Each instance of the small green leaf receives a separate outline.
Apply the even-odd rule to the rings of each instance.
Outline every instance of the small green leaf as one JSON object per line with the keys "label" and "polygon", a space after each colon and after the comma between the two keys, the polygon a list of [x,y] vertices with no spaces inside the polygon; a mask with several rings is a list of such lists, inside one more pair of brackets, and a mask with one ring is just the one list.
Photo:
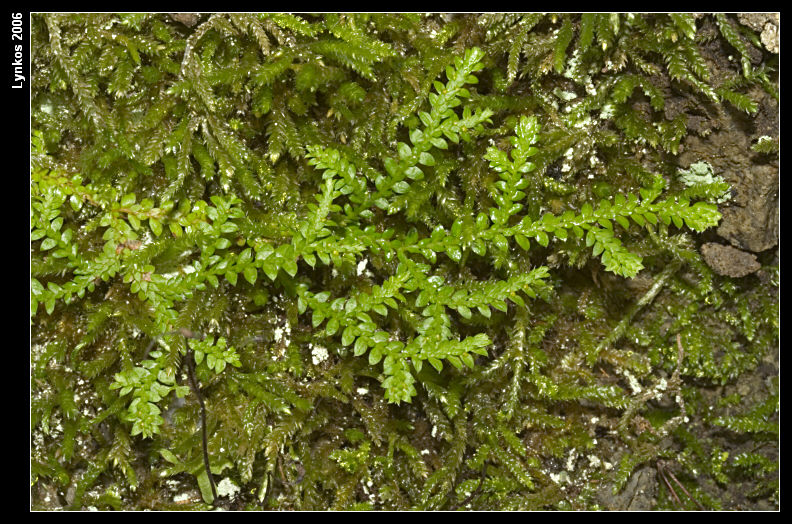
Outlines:
{"label": "small green leaf", "polygon": [[429,153],[427,152],[423,152],[420,154],[419,161],[420,163],[427,166],[433,166],[435,165],[435,161],[434,157]]}
{"label": "small green leaf", "polygon": [[472,315],[470,309],[467,307],[463,305],[459,305],[458,307],[457,305],[457,310],[461,316],[467,319],[470,319]]}
{"label": "small green leaf", "polygon": [[333,319],[329,320],[325,329],[326,329],[327,336],[331,336],[335,334],[338,330],[339,326],[339,321],[335,318],[331,318]]}
{"label": "small green leaf", "polygon": [[167,449],[161,448],[159,451],[163,458],[169,462],[173,464],[179,464],[180,462],[176,456],[169,450]]}
{"label": "small green leaf", "polygon": [[620,225],[625,229],[628,230],[630,226],[629,220],[625,217],[618,214],[615,218],[616,222]]}
{"label": "small green leaf", "polygon": [[149,226],[156,237],[160,236],[162,232],[162,225],[160,221],[152,218],[150,218],[149,221]]}
{"label": "small green leaf", "polygon": [[404,175],[414,180],[419,180],[423,179],[424,175],[422,170],[417,166],[411,166],[405,170]]}
{"label": "small green leaf", "polygon": [[494,243],[497,249],[504,252],[508,251],[508,242],[506,238],[501,234],[497,234],[493,240]]}
{"label": "small green leaf", "polygon": [[257,275],[257,270],[255,266],[249,265],[243,270],[243,274],[245,278],[251,285],[256,283]]}
{"label": "small green leaf", "polygon": [[367,349],[366,337],[358,337],[354,344],[354,348],[353,352],[355,356],[361,356]]}
{"label": "small green leaf", "polygon": [[406,193],[409,189],[410,187],[408,183],[404,181],[399,181],[393,185],[393,190],[397,193],[401,194]]}
{"label": "small green leaf", "polygon": [[356,336],[354,326],[347,326],[344,330],[342,334],[342,345],[346,346],[350,345]]}
{"label": "small green leaf", "polygon": [[324,313],[320,310],[317,309],[313,311],[312,316],[312,327],[315,328],[317,327],[324,321],[325,317]]}
{"label": "small green leaf", "polygon": [[473,369],[475,366],[473,357],[469,353],[465,353],[461,355],[460,356],[462,362],[470,368]]}
{"label": "small green leaf", "polygon": [[200,472],[196,476],[197,480],[203,499],[206,504],[211,504],[215,501],[212,494],[211,485],[206,472],[204,468],[201,468]]}
{"label": "small green leaf", "polygon": [[530,242],[524,235],[517,233],[519,234],[515,234],[515,240],[516,240],[518,244],[523,250],[528,251],[530,250]]}
{"label": "small green leaf", "polygon": [[387,316],[388,312],[387,307],[381,304],[377,304],[373,306],[372,305],[372,309],[379,314],[383,316]]}
{"label": "small green leaf", "polygon": [[42,241],[40,248],[41,251],[46,251],[55,247],[57,244],[56,240],[55,240],[51,238],[47,238]]}
{"label": "small green leaf", "polygon": [[449,246],[446,250],[447,255],[453,260],[456,262],[459,262],[461,258],[461,250],[456,246]]}
{"label": "small green leaf", "polygon": [[120,203],[121,207],[126,207],[131,205],[135,203],[136,199],[136,195],[129,193],[131,194],[127,194],[122,198]]}
{"label": "small green leaf", "polygon": [[138,230],[140,227],[140,221],[137,216],[133,215],[134,214],[129,214],[127,217],[130,224],[134,230]]}
{"label": "small green leaf", "polygon": [[397,150],[400,158],[404,160],[408,159],[412,154],[411,148],[405,143],[399,142],[397,146]]}
{"label": "small green leaf", "polygon": [[369,353],[369,365],[375,365],[381,360],[382,356],[382,348],[378,345],[371,349]]}
{"label": "small green leaf", "polygon": [[440,149],[446,149],[448,148],[448,144],[444,138],[440,137],[430,138],[431,143],[436,147]]}
{"label": "small green leaf", "polygon": [[182,233],[182,229],[180,225],[179,224],[175,222],[171,222],[170,224],[169,222],[169,228],[172,234],[176,237],[181,237]]}
{"label": "small green leaf", "polygon": [[238,276],[236,272],[230,270],[225,273],[225,277],[232,285],[236,285]]}
{"label": "small green leaf", "polygon": [[286,273],[293,277],[295,276],[298,270],[297,262],[292,259],[288,259],[283,262],[283,268]]}
{"label": "small green leaf", "polygon": [[279,268],[275,262],[272,258],[267,258],[262,264],[262,268],[265,273],[270,280],[274,281],[277,277],[279,270]]}

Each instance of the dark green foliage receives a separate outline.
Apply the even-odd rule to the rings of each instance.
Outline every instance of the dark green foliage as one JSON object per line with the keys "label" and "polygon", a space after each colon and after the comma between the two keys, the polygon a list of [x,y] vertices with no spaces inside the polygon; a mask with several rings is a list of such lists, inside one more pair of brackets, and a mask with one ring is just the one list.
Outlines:
{"label": "dark green foliage", "polygon": [[[775,278],[753,284],[715,275],[698,255],[699,234],[717,225],[730,187],[714,172],[680,170],[675,158],[688,131],[685,114],[670,116],[663,110],[673,93],[755,114],[758,104],[746,94],[752,85],[773,86],[767,71],[748,62],[750,42],[729,15],[705,19],[740,56],[739,72],[714,77],[704,56],[700,22],[691,15],[557,14],[420,15],[416,14],[219,14],[201,14],[191,26],[168,14],[33,15],[31,172],[32,478],[35,508],[206,509],[213,496],[202,460],[200,409],[183,369],[191,357],[206,406],[210,467],[218,485],[241,489],[218,503],[234,509],[591,509],[601,507],[592,484],[621,489],[637,467],[675,458],[683,481],[722,486],[748,477],[756,498],[778,497],[774,454],[760,448],[725,452],[748,434],[771,447],[777,442],[777,391],[707,409],[704,391],[736,383],[772,354],[778,335],[777,268],[762,269]],[[729,502],[693,485],[687,486],[707,508],[729,507]],[[777,141],[762,136],[753,149],[764,156],[778,151]],[[640,294],[625,291],[641,278],[650,283]]]}

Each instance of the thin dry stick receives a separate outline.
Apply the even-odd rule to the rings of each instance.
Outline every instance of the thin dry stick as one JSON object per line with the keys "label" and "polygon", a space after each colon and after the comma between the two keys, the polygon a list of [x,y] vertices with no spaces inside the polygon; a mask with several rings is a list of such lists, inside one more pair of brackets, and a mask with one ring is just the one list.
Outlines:
{"label": "thin dry stick", "polygon": [[675,476],[669,469],[667,472],[675,482],[692,501],[695,502],[699,509],[703,510],[705,509],[702,504],[700,504],[698,500],[690,494],[684,486]]}
{"label": "thin dry stick", "polygon": [[676,502],[678,507],[681,508],[683,507],[682,503],[675,491],[668,480],[665,474],[665,466],[658,464],[658,470],[660,473],[661,477],[667,486],[670,493]]}
{"label": "thin dry stick", "polygon": [[[670,476],[673,481],[678,485],[687,496],[691,500],[702,510],[706,509],[696,498],[692,496],[684,486],[669,469],[666,468],[664,463],[658,461],[658,469],[671,494],[680,507],[683,506],[675,491],[666,477],[666,473]],[[684,356],[684,348],[681,341],[681,336],[678,332],[676,336],[678,351],[678,360],[676,368],[672,375],[671,382],[678,388],[681,384],[680,373]],[[685,418],[686,414],[686,410],[683,398],[680,391],[677,397],[678,402],[680,405],[681,414],[673,419]]]}
{"label": "thin dry stick", "polygon": [[681,334],[677,333],[676,337],[678,348],[678,360],[676,368],[672,375],[672,380],[679,381],[679,377],[682,363],[684,356],[684,349],[682,345],[681,338]]}

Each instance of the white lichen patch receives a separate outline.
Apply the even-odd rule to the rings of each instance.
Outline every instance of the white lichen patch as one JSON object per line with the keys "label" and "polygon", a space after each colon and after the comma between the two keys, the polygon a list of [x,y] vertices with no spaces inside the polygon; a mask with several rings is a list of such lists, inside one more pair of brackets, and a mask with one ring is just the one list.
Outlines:
{"label": "white lichen patch", "polygon": [[[688,170],[678,169],[677,175],[682,182],[688,187],[699,185],[726,184],[725,180],[720,176],[715,176],[712,165],[707,162],[701,161],[691,164]],[[727,190],[715,201],[720,204],[727,202],[731,197],[731,192]]]}
{"label": "white lichen patch", "polygon": [[564,101],[569,101],[574,99],[578,97],[576,93],[568,91],[565,91],[559,88],[555,88],[553,92],[558,98]]}
{"label": "white lichen patch", "polygon": [[608,120],[612,119],[616,112],[616,108],[614,104],[610,103],[605,103],[600,112],[600,118],[603,120]]}
{"label": "white lichen patch", "polygon": [[566,471],[562,471],[557,473],[550,473],[550,479],[557,484],[570,483],[570,477]]}
{"label": "white lichen patch", "polygon": [[240,493],[240,487],[231,480],[230,478],[226,477],[217,485],[217,491],[218,497],[228,497],[234,499],[239,491]]}
{"label": "white lichen patch", "polygon": [[629,387],[633,392],[633,394],[638,394],[642,392],[642,387],[638,381],[628,370],[624,370],[622,374],[624,375],[628,382]]}
{"label": "white lichen patch", "polygon": [[368,259],[364,258],[358,263],[356,268],[357,276],[361,276],[364,272],[368,262]]}
{"label": "white lichen patch", "polygon": [[574,469],[575,462],[577,458],[578,455],[576,450],[574,449],[570,449],[569,454],[567,458],[565,466],[567,471],[572,472]]}
{"label": "white lichen patch", "polygon": [[323,362],[329,358],[328,352],[326,348],[322,346],[314,346],[312,350],[312,362],[315,366]]}
{"label": "white lichen patch", "polygon": [[182,502],[186,502],[184,501],[190,500],[191,497],[189,493],[184,493],[176,495],[173,499],[173,502],[177,503]]}
{"label": "white lichen patch", "polygon": [[291,332],[290,324],[286,321],[283,326],[277,326],[273,332],[273,339],[276,344],[277,352],[276,357],[281,358],[285,355],[286,349],[290,344],[291,342],[290,336]]}

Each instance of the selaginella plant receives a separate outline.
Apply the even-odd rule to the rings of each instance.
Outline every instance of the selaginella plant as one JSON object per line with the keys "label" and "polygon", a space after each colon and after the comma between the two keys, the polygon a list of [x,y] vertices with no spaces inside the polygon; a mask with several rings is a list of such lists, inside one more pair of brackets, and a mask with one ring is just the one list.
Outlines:
{"label": "selaginella plant", "polygon": [[[717,225],[721,217],[713,197],[728,189],[719,178],[680,188],[662,176],[625,164],[638,175],[618,189],[604,184],[578,196],[546,171],[562,150],[588,110],[617,111],[616,124],[631,139],[645,134],[624,104],[638,85],[655,101],[656,94],[638,75],[612,82],[609,102],[598,94],[543,131],[541,112],[522,110],[503,119],[495,100],[475,91],[489,58],[480,46],[433,52],[430,43],[411,36],[423,59],[399,61],[398,45],[366,36],[361,24],[405,37],[419,18],[328,15],[313,21],[290,15],[213,15],[185,39],[160,19],[127,14],[120,23],[130,29],[149,24],[152,36],[121,31],[121,45],[97,51],[113,74],[81,77],[92,51],[79,46],[70,57],[61,38],[62,17],[44,16],[53,72],[70,84],[86,119],[97,143],[118,144],[116,150],[86,149],[80,160],[86,172],[78,175],[53,161],[54,132],[34,130],[31,223],[34,256],[31,292],[33,323],[50,324],[49,318],[85,315],[77,327],[65,326],[76,345],[50,342],[45,352],[94,380],[105,410],[87,417],[67,406],[71,377],[54,382],[70,440],[80,433],[97,434],[108,420],[117,420],[100,461],[79,478],[74,507],[111,463],[137,488],[132,440],[154,438],[158,475],[194,474],[205,502],[213,502],[196,432],[198,417],[182,372],[184,358],[192,358],[207,401],[211,471],[254,486],[259,501],[270,507],[317,508],[328,502],[337,508],[388,507],[441,508],[487,492],[496,505],[564,506],[564,498],[539,461],[595,445],[586,427],[566,426],[558,411],[563,403],[585,402],[624,413],[619,429],[640,458],[620,465],[619,487],[636,465],[663,455],[656,442],[633,438],[624,429],[663,389],[638,401],[623,388],[594,376],[595,365],[613,366],[631,385],[654,367],[672,370],[682,365],[672,347],[648,357],[610,347],[625,333],[636,311],[650,302],[686,262],[710,280],[712,276],[689,247],[691,235]],[[547,350],[547,334],[571,321],[558,313],[571,299],[565,280],[569,270],[586,266],[619,279],[632,279],[648,266],[658,273],[653,286],[610,334],[585,333],[571,350]],[[387,62],[407,79],[394,89],[392,109],[364,87]],[[714,99],[744,102],[730,91],[714,91],[672,59],[677,51],[662,48],[670,67]],[[589,50],[594,33],[605,42],[610,22],[583,16],[578,46],[581,55]],[[139,114],[128,100],[160,89],[165,74],[178,76],[163,96]],[[564,71],[572,24],[565,17],[552,56],[557,71]],[[443,447],[419,451],[414,425],[428,422]],[[94,99],[97,82],[117,97],[120,113],[108,113]],[[321,127],[307,117],[327,103],[327,116],[356,126]],[[673,150],[681,137],[664,122],[655,147]],[[61,475],[57,459],[49,455],[33,468],[42,477]],[[521,431],[530,426],[547,432],[531,451]],[[521,51],[508,50],[507,81],[517,76]],[[231,117],[236,99],[252,106],[253,120]],[[587,322],[604,318],[594,302],[577,307]],[[45,402],[34,410],[34,425],[45,423],[53,406]],[[524,44],[534,23],[521,18],[514,25]],[[254,145],[262,134],[269,141],[266,155]],[[118,169],[118,184],[108,184],[108,168]],[[287,503],[271,498],[273,490],[289,494]],[[222,42],[223,35],[234,35],[241,47]],[[669,433],[679,425],[675,418],[660,429]],[[670,22],[689,32],[686,18]],[[364,121],[366,103],[377,109]],[[135,191],[138,177],[152,179]],[[74,441],[60,455],[73,456]],[[713,292],[704,282],[698,296]],[[438,463],[429,470],[426,453]],[[152,476],[140,489],[151,490]]]}

